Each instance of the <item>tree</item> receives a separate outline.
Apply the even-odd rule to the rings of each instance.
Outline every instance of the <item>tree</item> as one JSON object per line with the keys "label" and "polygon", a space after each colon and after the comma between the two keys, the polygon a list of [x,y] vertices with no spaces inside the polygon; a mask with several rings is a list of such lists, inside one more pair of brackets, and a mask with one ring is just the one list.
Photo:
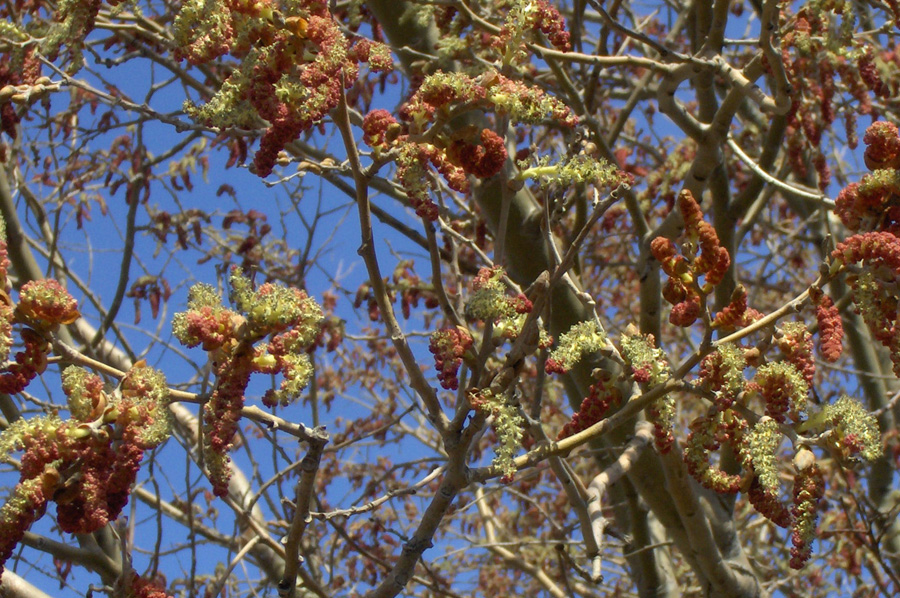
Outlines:
{"label": "tree", "polygon": [[502,592],[546,596],[889,596],[900,592],[900,495],[895,487],[900,359],[900,180],[898,3],[892,0],[659,2],[504,0],[488,2],[202,0],[130,2],[15,0],[0,6],[0,115],[2,122],[0,293],[0,456],[6,493],[0,513],[0,585],[7,595],[222,596],[479,596]]}

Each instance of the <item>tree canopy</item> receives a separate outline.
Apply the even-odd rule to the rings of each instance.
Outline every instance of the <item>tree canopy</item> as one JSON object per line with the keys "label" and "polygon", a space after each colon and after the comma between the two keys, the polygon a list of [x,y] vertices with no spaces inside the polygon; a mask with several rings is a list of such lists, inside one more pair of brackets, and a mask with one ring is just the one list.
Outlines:
{"label": "tree canopy", "polygon": [[18,597],[105,595],[127,598],[276,595],[286,597],[639,596],[643,597],[892,596],[900,593],[900,491],[897,487],[900,347],[900,4],[895,0],[716,0],[711,2],[591,0],[89,0],[9,0],[0,6],[0,436],[0,594]]}

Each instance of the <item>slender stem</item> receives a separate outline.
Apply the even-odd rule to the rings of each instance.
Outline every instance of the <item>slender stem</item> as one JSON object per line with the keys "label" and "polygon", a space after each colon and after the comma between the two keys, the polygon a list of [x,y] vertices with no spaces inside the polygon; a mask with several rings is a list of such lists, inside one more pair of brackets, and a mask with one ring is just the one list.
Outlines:
{"label": "slender stem", "polygon": [[390,334],[392,342],[399,355],[410,378],[411,385],[421,398],[432,422],[442,435],[446,434],[448,419],[444,413],[434,390],[425,378],[397,320],[382,277],[375,250],[368,190],[368,178],[361,167],[358,150],[353,135],[345,96],[342,92],[338,106],[333,112],[334,121],[342,136],[355,183],[362,242],[357,252],[365,262],[371,285],[382,319]]}

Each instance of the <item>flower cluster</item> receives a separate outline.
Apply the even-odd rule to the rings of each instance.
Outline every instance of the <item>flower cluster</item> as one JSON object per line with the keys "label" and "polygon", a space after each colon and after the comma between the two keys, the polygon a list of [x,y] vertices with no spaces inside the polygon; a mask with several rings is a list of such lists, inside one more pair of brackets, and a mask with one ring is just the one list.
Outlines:
{"label": "flower cluster", "polygon": [[42,64],[40,55],[35,44],[26,43],[31,36],[13,23],[11,19],[0,19],[0,36],[9,42],[0,57],[0,131],[4,132],[13,140],[17,139],[17,126],[21,117],[15,103],[32,103],[46,96],[52,84],[49,78],[41,76]]}
{"label": "flower cluster", "polygon": [[749,307],[747,289],[742,285],[737,285],[732,294],[731,301],[715,317],[712,322],[712,327],[718,329],[729,331],[745,327],[764,316],[757,310]]}
{"label": "flower cluster", "polygon": [[313,367],[307,352],[314,344],[318,336],[311,337],[298,328],[294,328],[272,338],[266,346],[257,347],[253,363],[258,373],[272,374],[279,373],[283,376],[279,388],[267,390],[262,399],[263,404],[269,407],[277,405],[286,406],[292,403],[309,383],[313,373]]}
{"label": "flower cluster", "polygon": [[502,267],[496,266],[491,268],[483,267],[473,279],[472,284],[472,292],[466,304],[465,312],[467,317],[474,320],[491,321],[496,321],[502,318],[513,318],[518,314],[529,313],[533,307],[531,301],[521,294],[515,297],[511,297],[506,294],[506,288],[502,280],[505,273]]}
{"label": "flower cluster", "polygon": [[[165,581],[160,574],[156,579],[149,579],[141,576],[136,572],[133,571],[130,578],[122,576],[122,586],[127,586],[127,593],[117,594],[115,595],[121,595],[125,598],[172,598],[171,594],[165,590]],[[120,590],[117,584],[116,589]],[[128,580],[127,585],[124,580]]]}
{"label": "flower cluster", "polygon": [[758,369],[753,381],[748,387],[759,392],[764,401],[766,415],[780,423],[786,421],[786,415],[794,421],[799,421],[801,412],[805,411],[809,389],[809,385],[803,375],[792,363],[782,361],[765,364]]}
{"label": "flower cluster", "polygon": [[242,61],[210,101],[201,107],[188,103],[185,108],[193,118],[210,126],[254,128],[259,118],[267,120],[269,127],[260,142],[260,148],[254,159],[256,174],[264,177],[271,173],[278,159],[278,154],[290,142],[319,122],[338,104],[344,87],[351,87],[358,78],[359,61],[368,60],[372,71],[392,68],[392,62],[379,43],[359,39],[355,50],[329,13],[327,3],[319,0],[283,3],[284,15],[270,4],[261,2],[227,2],[223,0],[187,0],[174,21],[176,59],[186,59],[193,64],[203,64],[229,53]]}
{"label": "flower cluster", "polygon": [[864,160],[868,169],[873,170],[900,168],[900,132],[895,124],[885,121],[875,121],[866,131],[863,140],[867,147],[864,153]]}
{"label": "flower cluster", "polygon": [[[663,297],[674,306],[669,319],[673,325],[687,327],[694,323],[701,313],[701,297],[707,295],[722,280],[730,265],[730,257],[726,249],[720,245],[715,229],[703,219],[701,208],[689,190],[685,189],[679,194],[677,203],[684,221],[684,238],[681,255],[672,241],[664,237],[657,237],[651,243],[652,254],[660,263],[663,270],[669,277],[663,289]],[[698,279],[704,277],[702,285]]]}
{"label": "flower cluster", "polygon": [[562,187],[567,187],[581,183],[600,185],[615,185],[629,180],[629,175],[620,171],[601,158],[597,158],[584,154],[578,154],[551,165],[549,156],[542,156],[537,159],[537,163],[531,166],[525,161],[519,161],[520,172],[517,178],[521,180],[530,179],[536,179],[542,186],[555,185]]}
{"label": "flower cluster", "polygon": [[222,305],[221,298],[215,288],[207,284],[199,283],[190,288],[188,299],[188,309],[184,312],[176,313],[173,319],[173,332],[183,345],[191,348],[201,344],[204,351],[213,351],[222,347],[229,340],[234,337],[235,331],[242,321],[232,312]]}
{"label": "flower cluster", "polygon": [[[499,319],[501,320],[494,322],[491,341],[497,346],[501,345],[504,340],[509,341],[515,341],[523,332],[525,324],[528,318],[528,313],[518,313],[512,317]],[[534,329],[537,331],[536,342],[529,342],[527,347],[535,347],[539,349],[549,349],[553,344],[553,338],[544,328],[539,326],[535,323]],[[520,302],[522,307],[526,308],[530,302],[524,295],[520,295],[512,300]],[[535,341],[534,335],[530,335],[529,340]]]}
{"label": "flower cluster", "polygon": [[0,364],[6,361],[12,348],[14,342],[13,333],[13,323],[15,315],[15,308],[12,304],[7,295],[0,290]]}
{"label": "flower cluster", "polygon": [[589,355],[609,345],[608,337],[595,320],[591,319],[574,324],[568,331],[560,336],[557,347],[552,351],[545,364],[545,372],[565,374],[586,355]]}
{"label": "flower cluster", "polygon": [[[478,135],[471,135],[467,130],[450,140],[439,139],[434,143],[420,143],[412,142],[402,126],[385,110],[375,110],[366,115],[363,122],[364,141],[374,149],[377,156],[396,148],[397,176],[418,215],[428,220],[435,221],[438,215],[437,207],[428,195],[434,188],[434,183],[430,176],[429,165],[436,169],[444,178],[451,189],[464,193],[469,191],[468,174],[481,178],[488,178],[499,173],[507,158],[505,143],[501,137],[489,129],[482,129]],[[423,101],[428,116],[433,114],[434,106]],[[433,99],[436,103],[442,100],[436,90]]]}
{"label": "flower cluster", "polygon": [[405,138],[401,138],[397,158],[397,177],[418,216],[430,222],[436,221],[439,215],[438,207],[429,196],[436,187],[435,181],[430,177],[429,163],[442,175],[451,189],[464,193],[469,191],[469,183],[462,168],[452,163],[443,150],[432,144],[405,143]]}
{"label": "flower cluster", "polygon": [[[93,30],[96,17],[100,10],[102,4],[101,0],[63,0],[58,3],[56,18],[41,45],[41,53],[54,61],[58,56],[61,48],[65,47],[69,56],[70,62],[68,70],[73,73],[79,70],[83,64],[83,51],[85,43],[84,39]],[[114,6],[119,2],[111,1],[107,3]]]}
{"label": "flower cluster", "polygon": [[746,449],[743,455],[744,466],[755,475],[760,486],[768,494],[777,497],[779,486],[777,467],[777,452],[783,440],[783,436],[776,421],[770,417],[764,415],[753,427],[747,437]]}
{"label": "flower cluster", "polygon": [[419,216],[432,221],[438,217],[438,209],[429,196],[436,186],[431,174],[432,168],[440,174],[451,189],[464,193],[470,189],[467,174],[483,180],[500,173],[508,157],[504,138],[488,128],[462,129],[449,136],[441,134],[431,135],[428,142],[419,141],[419,134],[431,125],[444,122],[452,115],[468,109],[492,109],[499,114],[507,115],[512,122],[535,123],[550,118],[569,128],[578,121],[565,105],[536,88],[506,78],[493,71],[477,78],[463,74],[438,71],[427,76],[403,108],[402,115],[406,123],[402,125],[385,110],[379,109],[366,114],[363,122],[364,142],[372,147],[376,156],[394,151],[397,163],[397,177]]}
{"label": "flower cluster", "polygon": [[747,499],[758,512],[780,527],[785,528],[792,524],[792,516],[790,511],[779,498],[779,482],[777,468],[778,450],[784,438],[777,422],[769,416],[763,416],[746,436],[740,455],[744,469],[752,476],[747,493]]}
{"label": "flower cluster", "polygon": [[376,156],[389,149],[403,132],[403,128],[393,116],[387,110],[381,109],[371,110],[364,118],[362,126],[363,134],[363,141],[375,151]]}
{"label": "flower cluster", "polygon": [[702,360],[699,373],[699,377],[704,387],[713,391],[716,398],[716,404],[721,411],[730,408],[739,393],[743,391],[745,384],[743,372],[747,364],[742,349],[730,343],[726,343],[720,346]]}
{"label": "flower cluster", "polygon": [[872,461],[882,455],[881,433],[876,418],[865,410],[861,403],[848,396],[844,395],[835,402],[826,406],[817,414],[810,417],[803,428],[820,429],[831,428],[830,439],[832,448],[844,458],[861,457],[866,460]]}
{"label": "flower cluster", "polygon": [[72,419],[63,422],[57,415],[17,420],[0,434],[0,459],[9,460],[13,452],[22,451],[19,482],[0,511],[0,569],[29,526],[43,514],[47,501],[57,503],[57,524],[67,533],[91,533],[118,517],[128,500],[144,451],[159,445],[169,436],[168,391],[163,374],[138,362],[124,377],[117,392],[110,396],[104,394],[100,377],[72,366],[63,373],[63,388],[68,398]]}
{"label": "flower cluster", "polygon": [[203,442],[202,447],[206,468],[215,496],[226,497],[231,474],[229,453],[233,445],[233,439],[237,432],[247,386],[253,371],[253,355],[246,345],[218,362],[215,371],[216,381],[214,390],[203,407]]}
{"label": "flower cluster", "polygon": [[487,75],[481,80],[486,89],[486,100],[500,115],[507,115],[513,123],[538,124],[550,120],[565,128],[574,128],[578,123],[578,117],[563,103],[557,99],[548,95],[538,87],[529,86],[522,82],[509,79],[498,74],[492,73]]}
{"label": "flower cluster", "polygon": [[80,317],[75,299],[56,281],[51,279],[29,281],[20,288],[20,296],[17,308],[18,313],[39,328],[46,330],[51,330],[62,324],[70,324]]}
{"label": "flower cluster", "polygon": [[[655,385],[663,383],[669,378],[670,370],[664,351],[655,346],[655,340],[652,334],[642,335],[635,330],[627,330],[621,338],[621,351],[632,372],[633,379],[638,383]],[[662,453],[668,452],[674,442],[673,428],[675,417],[675,400],[672,393],[666,393],[647,407],[648,420],[653,424],[656,447]]]}
{"label": "flower cluster", "polygon": [[506,483],[512,481],[516,468],[514,461],[515,455],[521,445],[523,418],[519,415],[517,406],[500,394],[495,394],[489,389],[472,389],[468,395],[469,404],[474,409],[486,416],[493,416],[492,426],[497,436],[498,443],[495,449],[495,457],[492,464],[502,472],[501,482]]}
{"label": "flower cluster", "polygon": [[814,461],[814,457],[810,450],[802,449],[795,458],[799,470],[794,477],[791,535],[792,544],[790,566],[794,569],[801,569],[811,556],[812,541],[815,537],[815,529],[818,516],[818,503],[824,494],[824,478],[819,467]]}
{"label": "flower cluster", "polygon": [[6,227],[5,222],[1,216],[0,219],[0,291],[8,292],[9,288],[8,273],[9,266],[11,265],[8,255],[8,247],[6,239]]}
{"label": "flower cluster", "polygon": [[[808,177],[810,164],[815,168],[819,178],[819,189],[824,192],[828,187],[831,174],[821,142],[826,131],[832,128],[839,112],[843,113],[848,145],[853,150],[856,146],[856,119],[858,114],[872,114],[876,112],[871,96],[883,96],[890,91],[879,75],[880,65],[876,64],[881,46],[853,34],[857,17],[850,4],[816,3],[800,4],[796,17],[783,19],[781,50],[783,62],[790,86],[791,106],[786,116],[786,148],[789,162],[797,176]],[[782,15],[789,14],[790,8],[784,8]],[[846,89],[844,98],[839,95]],[[836,82],[838,75],[842,84]]]}
{"label": "flower cluster", "polygon": [[203,410],[204,428],[203,445],[205,462],[216,495],[226,495],[230,476],[228,453],[237,430],[246,389],[253,372],[282,376],[279,388],[267,391],[262,401],[268,406],[285,405],[294,400],[307,385],[312,374],[312,367],[306,352],[316,343],[321,331],[322,310],[316,302],[300,290],[267,283],[255,288],[252,282],[234,267],[229,281],[232,300],[237,310],[226,308],[217,292],[211,286],[199,284],[192,287],[187,311],[176,314],[173,320],[173,332],[182,344],[191,347],[200,345],[210,353],[215,364],[216,384]]}
{"label": "flower cluster", "polygon": [[855,235],[838,244],[832,254],[834,262],[833,270],[861,263],[861,267],[857,273],[848,276],[848,282],[853,291],[853,299],[858,311],[876,339],[889,349],[895,375],[900,375],[900,304],[900,238],[889,232],[869,232]]}
{"label": "flower cluster", "polygon": [[[778,470],[778,452],[784,438],[777,419],[770,416],[763,416],[747,435],[739,451],[744,469],[753,476],[747,493],[748,499],[756,510],[781,527],[791,527],[792,549],[791,568],[800,569],[809,558],[817,514],[817,504],[824,491],[824,479],[815,461],[815,455],[807,448],[799,448],[794,457],[795,472],[793,491],[793,506],[789,509],[779,500],[780,488]],[[814,430],[830,441],[834,451],[845,458],[858,456],[871,461],[882,454],[881,437],[876,420],[856,401],[845,396],[800,424],[798,430],[802,432]],[[793,376],[795,380],[803,380],[795,370]]]}
{"label": "flower cluster", "polygon": [[463,108],[488,108],[508,117],[512,123],[536,124],[549,119],[569,129],[577,124],[577,118],[566,105],[542,90],[508,78],[494,71],[490,71],[476,78],[462,73],[447,73],[439,71],[428,76],[403,109],[403,113],[414,133],[420,131],[439,116],[446,117],[453,111]]}
{"label": "flower cluster", "polygon": [[631,369],[634,380],[639,383],[655,385],[665,382],[669,377],[670,369],[664,353],[660,348],[656,347],[653,335],[642,335],[633,330],[629,330],[620,339],[622,354]]}
{"label": "flower cluster", "polygon": [[435,368],[438,373],[438,378],[442,387],[449,390],[457,390],[459,382],[457,375],[466,351],[474,344],[471,335],[464,329],[455,327],[442,329],[431,334],[429,348],[435,359]]}
{"label": "flower cluster", "polygon": [[711,463],[711,454],[725,444],[738,449],[743,441],[747,425],[746,421],[736,415],[730,410],[724,411],[714,410],[709,414],[698,418],[691,423],[690,431],[686,440],[683,456],[688,472],[705,487],[719,493],[734,494],[740,490],[742,479],[740,475],[727,473]]}
{"label": "flower cluster", "polygon": [[0,510],[0,574],[2,574],[4,564],[12,555],[15,548],[33,522],[41,517],[45,508],[47,500],[41,478],[35,477],[19,483],[13,490]]}
{"label": "flower cluster", "polygon": [[816,316],[819,334],[819,340],[820,352],[824,360],[828,362],[834,362],[838,360],[842,352],[843,326],[840,313],[831,298],[820,290],[810,292],[816,308]]}
{"label": "flower cluster", "polygon": [[103,382],[101,378],[80,367],[68,367],[63,372],[61,378],[63,390],[67,397],[67,402],[72,419],[82,422],[89,422],[98,418],[105,410],[108,404],[108,399],[103,390]]}
{"label": "flower cluster", "polygon": [[578,412],[574,413],[571,420],[566,423],[558,435],[558,440],[574,435],[588,428],[603,419],[610,410],[620,405],[622,401],[622,395],[611,375],[604,371],[598,370],[599,377],[595,383],[591,385],[588,397],[584,398]]}
{"label": "flower cluster", "polygon": [[19,333],[24,347],[16,353],[14,362],[7,364],[0,369],[0,392],[11,394],[18,393],[25,389],[36,376],[44,372],[47,366],[47,355],[50,349],[50,345],[41,334],[30,328],[25,328]]}
{"label": "flower cluster", "polygon": [[528,53],[525,46],[527,33],[540,31],[546,35],[550,42],[556,49],[565,52],[571,50],[570,35],[565,28],[565,21],[555,7],[545,0],[515,0],[511,5],[504,24],[498,36],[494,41],[494,45],[503,52],[504,64],[518,63],[527,59]]}
{"label": "flower cluster", "polygon": [[[47,279],[26,282],[19,291],[19,302],[15,305],[9,294],[10,284],[8,277],[9,263],[5,233],[5,224],[0,217],[0,392],[11,394],[22,392],[36,376],[44,372],[47,366],[47,357],[50,350],[49,336],[62,324],[70,324],[80,317],[76,300],[55,280]],[[6,362],[14,343],[14,324],[26,324],[18,331],[23,347],[16,354],[13,362]]]}
{"label": "flower cluster", "polygon": [[792,518],[791,511],[781,501],[778,496],[777,492],[764,488],[758,478],[754,477],[747,492],[747,497],[748,501],[757,511],[779,527],[786,528],[790,526],[792,522]]}
{"label": "flower cluster", "polygon": [[813,347],[812,338],[805,325],[801,322],[788,322],[781,326],[776,334],[775,343],[783,353],[785,361],[793,365],[802,375],[808,385],[812,385],[815,372],[815,363],[812,353]]}
{"label": "flower cluster", "polygon": [[451,163],[460,167],[465,172],[481,179],[489,178],[499,173],[506,161],[508,156],[503,138],[490,129],[482,129],[476,139],[468,136],[456,135],[445,152]]}
{"label": "flower cluster", "polygon": [[7,274],[10,263],[8,257],[5,230],[5,223],[0,216],[0,363],[5,362],[8,357],[14,342],[13,333],[13,324],[15,316],[15,306],[8,294],[9,282],[7,278]]}
{"label": "flower cluster", "polygon": [[877,121],[868,128],[863,139],[867,147],[864,156],[866,166],[872,171],[863,177],[859,183],[851,183],[840,192],[836,200],[835,211],[847,228],[856,234],[873,231],[885,231],[900,235],[900,169],[900,134],[894,124],[883,121]]}

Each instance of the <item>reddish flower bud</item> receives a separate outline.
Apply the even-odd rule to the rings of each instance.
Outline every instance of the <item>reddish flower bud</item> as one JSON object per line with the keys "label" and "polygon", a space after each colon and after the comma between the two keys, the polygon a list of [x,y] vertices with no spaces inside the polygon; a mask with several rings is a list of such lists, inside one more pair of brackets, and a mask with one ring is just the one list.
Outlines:
{"label": "reddish flower bud", "polygon": [[429,348],[435,359],[435,368],[438,372],[438,378],[442,387],[449,390],[457,390],[459,382],[457,376],[466,351],[474,344],[471,336],[466,330],[459,328],[446,328],[431,334]]}
{"label": "reddish flower bud", "polygon": [[824,359],[829,362],[837,361],[842,352],[843,327],[840,313],[830,297],[823,294],[816,308],[816,316],[818,324],[820,341],[820,350]]}
{"label": "reddish flower bud", "polygon": [[899,166],[898,161],[900,157],[900,134],[896,125],[886,121],[876,121],[866,130],[863,140],[867,147],[864,154],[866,166],[872,171],[884,168],[895,168]]}
{"label": "reddish flower bud", "polygon": [[571,421],[566,424],[560,432],[557,438],[559,440],[568,437],[584,430],[601,420],[608,413],[610,409],[618,406],[621,402],[621,394],[612,379],[604,372],[599,380],[590,386],[590,395],[583,400],[578,412],[573,415]]}

